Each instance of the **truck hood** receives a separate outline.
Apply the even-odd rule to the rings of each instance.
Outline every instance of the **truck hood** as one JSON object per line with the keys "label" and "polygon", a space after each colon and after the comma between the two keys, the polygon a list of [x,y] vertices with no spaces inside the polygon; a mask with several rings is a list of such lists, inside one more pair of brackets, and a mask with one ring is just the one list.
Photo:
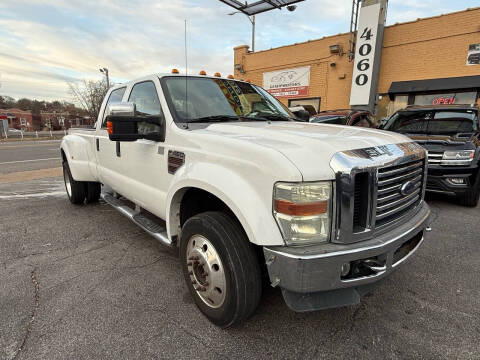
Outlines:
{"label": "truck hood", "polygon": [[450,136],[448,135],[410,135],[409,137],[416,142],[425,148],[430,151],[437,151],[460,150],[475,150],[478,145],[473,144],[475,143],[476,134],[472,133],[464,133]]}
{"label": "truck hood", "polygon": [[[400,134],[379,130],[358,127],[295,122],[273,122],[234,122],[209,124],[197,130],[192,126],[192,130],[220,136],[253,143],[258,145],[275,149],[289,159],[300,171],[305,181],[328,179],[334,178],[334,173],[329,164],[332,157],[336,152],[398,143],[411,142],[410,139]],[[252,156],[252,154],[245,154],[245,156]]]}

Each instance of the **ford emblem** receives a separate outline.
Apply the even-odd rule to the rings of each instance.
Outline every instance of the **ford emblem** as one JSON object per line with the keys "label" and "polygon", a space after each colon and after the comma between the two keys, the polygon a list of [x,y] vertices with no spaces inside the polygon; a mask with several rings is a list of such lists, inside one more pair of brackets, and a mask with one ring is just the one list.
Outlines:
{"label": "ford emblem", "polygon": [[414,192],[415,188],[415,183],[412,181],[407,181],[401,186],[400,193],[405,196],[409,195]]}

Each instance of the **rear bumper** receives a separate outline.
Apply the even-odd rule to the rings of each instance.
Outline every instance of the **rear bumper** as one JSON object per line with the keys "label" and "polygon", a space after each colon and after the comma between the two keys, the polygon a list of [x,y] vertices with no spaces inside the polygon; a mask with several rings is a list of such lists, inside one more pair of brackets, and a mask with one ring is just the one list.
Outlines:
{"label": "rear bumper", "polygon": [[[428,224],[430,210],[427,204],[423,201],[422,206],[416,215],[407,222],[387,233],[373,239],[354,244],[329,246],[321,245],[303,248],[273,247],[263,249],[272,285],[281,287],[285,301],[292,310],[299,311],[308,311],[354,304],[359,302],[362,295],[395,270],[416,251],[423,241],[423,233]],[[352,271],[346,276],[342,277],[342,264],[350,264]],[[371,264],[371,260],[377,263],[373,267],[369,265],[365,268],[366,264]]]}

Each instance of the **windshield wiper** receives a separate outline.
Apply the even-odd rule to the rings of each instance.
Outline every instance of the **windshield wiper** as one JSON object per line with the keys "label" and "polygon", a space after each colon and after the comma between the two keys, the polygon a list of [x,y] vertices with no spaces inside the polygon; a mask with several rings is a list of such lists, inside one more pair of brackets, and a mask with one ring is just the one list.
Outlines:
{"label": "windshield wiper", "polygon": [[290,117],[282,115],[268,114],[263,114],[259,116],[247,117],[242,118],[245,119],[252,120],[265,121],[294,121],[294,119]]}
{"label": "windshield wiper", "polygon": [[192,123],[211,122],[234,121],[238,121],[239,117],[238,116],[228,115],[215,115],[211,116],[208,116],[190,119],[185,120],[186,123]]}

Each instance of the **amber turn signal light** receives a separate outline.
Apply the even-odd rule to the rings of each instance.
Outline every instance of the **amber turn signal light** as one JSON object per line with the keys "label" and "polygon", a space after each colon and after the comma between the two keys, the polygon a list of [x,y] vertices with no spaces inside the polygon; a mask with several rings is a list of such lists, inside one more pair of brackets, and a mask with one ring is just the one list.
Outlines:
{"label": "amber turn signal light", "polygon": [[107,121],[107,130],[108,134],[111,134],[109,135],[113,134],[113,123],[111,121]]}
{"label": "amber turn signal light", "polygon": [[274,208],[276,212],[288,215],[295,216],[310,216],[322,214],[326,213],[328,205],[326,201],[320,201],[308,203],[299,204],[293,203],[289,201],[276,199],[274,202]]}

